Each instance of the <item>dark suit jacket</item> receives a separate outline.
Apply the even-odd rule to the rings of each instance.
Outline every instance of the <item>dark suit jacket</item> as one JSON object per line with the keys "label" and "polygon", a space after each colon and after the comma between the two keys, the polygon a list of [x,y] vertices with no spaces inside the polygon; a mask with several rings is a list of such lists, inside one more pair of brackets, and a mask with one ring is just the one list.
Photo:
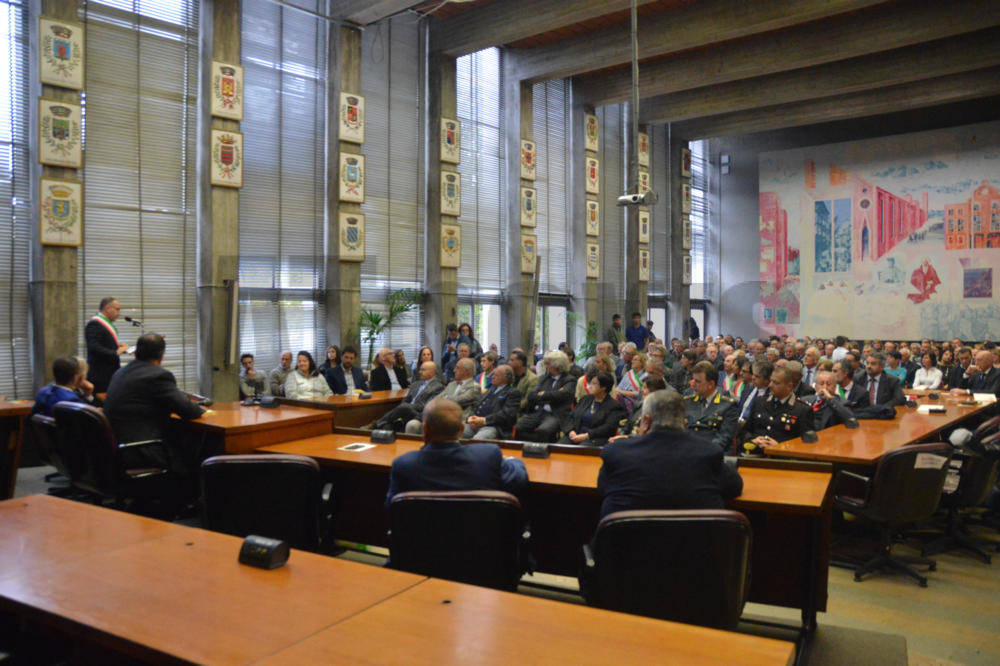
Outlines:
{"label": "dark suit jacket", "polygon": [[[404,402],[410,404],[418,414],[422,413],[423,409],[429,401],[442,392],[445,387],[444,383],[436,376],[426,382],[419,380],[412,383],[406,396]],[[420,388],[425,382],[427,385],[422,391]]]}
{"label": "dark suit jacket", "polygon": [[494,444],[472,444],[462,445],[457,442],[426,443],[421,449],[403,454],[394,460],[391,467],[386,507],[393,496],[401,492],[420,490],[440,490],[447,491],[470,490],[502,490],[516,494],[527,486],[528,476],[523,461],[518,458],[504,459],[500,449]]}
{"label": "dark suit jacket", "polygon": [[[347,390],[346,376],[342,364],[328,369],[324,372],[324,376],[333,393],[336,394],[346,394]],[[362,370],[356,366],[352,366],[351,371],[355,388],[367,391],[368,389]]]}
{"label": "dark suit jacket", "polygon": [[974,393],[991,393],[996,394],[1000,389],[1000,369],[995,366],[986,373],[982,385],[979,382],[982,373],[978,373],[966,379],[963,378],[959,387],[966,389]]}
{"label": "dark suit jacket", "polygon": [[796,396],[801,397],[814,395],[816,392],[814,388],[803,382],[800,382],[796,388],[795,392]]}
{"label": "dark suit jacket", "polygon": [[[591,417],[589,426],[586,430],[589,436],[586,445],[597,446],[603,446],[609,438],[615,435],[620,422],[628,416],[618,401],[607,396],[597,407],[594,413]],[[580,435],[583,431],[583,419],[594,403],[594,396],[588,394],[583,397],[573,411],[564,415],[561,428],[564,434],[575,431]]]}
{"label": "dark suit jacket", "polygon": [[867,388],[856,382],[854,382],[851,389],[843,399],[844,404],[849,408],[852,409],[859,406],[868,404]]}
{"label": "dark suit jacket", "polygon": [[104,406],[104,411],[112,426],[117,440],[122,443],[155,439],[165,439],[170,429],[171,415],[175,413],[185,420],[200,417],[205,411],[196,405],[178,388],[174,375],[164,368],[146,361],[134,360],[115,374],[108,388]]}
{"label": "dark suit jacket", "polygon": [[546,373],[542,375],[536,385],[527,395],[527,405],[526,412],[531,412],[546,405],[550,406],[552,414],[560,418],[571,410],[572,402],[575,395],[576,380],[568,373],[564,373],[556,379]]}
{"label": "dark suit jacket", "polygon": [[100,323],[92,319],[85,325],[85,339],[87,351],[86,359],[89,367],[87,378],[94,386],[94,393],[106,392],[112,376],[120,367],[120,357],[117,352],[117,348],[113,335]]}
{"label": "dark suit jacket", "polygon": [[[371,382],[371,391],[376,391],[391,390],[391,383],[385,366],[380,365],[372,371],[370,376]],[[393,368],[401,388],[408,388],[409,384],[404,371],[398,368]]]}
{"label": "dark suit jacket", "polygon": [[965,369],[960,366],[957,362],[949,371],[945,377],[948,389],[958,388],[962,388],[962,384],[964,380]]}
{"label": "dark suit jacket", "polygon": [[912,387],[915,377],[916,371],[921,367],[919,363],[912,360],[902,365],[907,369],[907,373],[906,378],[905,387]]}
{"label": "dark suit jacket", "polygon": [[[894,406],[902,405],[906,403],[906,399],[903,393],[902,387],[898,379],[883,372],[880,377],[876,397],[876,404]],[[862,395],[859,405],[865,405],[869,404],[868,395],[868,388],[869,376],[866,374],[861,382],[855,382],[855,388],[860,387]]]}
{"label": "dark suit jacket", "polygon": [[520,392],[511,385],[495,386],[486,393],[472,415],[485,417],[485,426],[490,426],[497,429],[501,437],[510,437],[512,429],[517,420],[521,398]]}
{"label": "dark suit jacket", "polygon": [[833,399],[827,400],[824,399],[818,408],[816,404],[820,397],[815,393],[804,400],[813,408],[814,430],[817,432],[826,428],[844,423],[849,420],[854,418],[852,411],[835,395]]}
{"label": "dark suit jacket", "polygon": [[601,517],[617,511],[650,509],[674,510],[685,509],[723,509],[726,502],[742,493],[743,482],[738,473],[725,464],[723,451],[717,446],[685,431],[658,430],[641,437],[614,441],[603,448],[601,454],[603,465],[598,476],[598,489],[603,498]]}

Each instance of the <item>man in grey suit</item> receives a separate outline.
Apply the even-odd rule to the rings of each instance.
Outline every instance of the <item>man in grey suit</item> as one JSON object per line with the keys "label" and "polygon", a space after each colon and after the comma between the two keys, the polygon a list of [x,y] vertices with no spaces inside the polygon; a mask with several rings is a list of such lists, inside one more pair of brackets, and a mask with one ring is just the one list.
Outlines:
{"label": "man in grey suit", "polygon": [[413,419],[419,419],[425,405],[444,390],[445,386],[437,376],[438,369],[436,363],[428,361],[420,365],[419,374],[420,380],[412,383],[403,402],[376,421],[374,425],[375,429],[390,429],[400,432],[404,430],[406,423]]}
{"label": "man in grey suit", "polygon": [[[456,402],[462,409],[462,421],[466,420],[478,403],[481,396],[480,386],[474,381],[475,369],[475,361],[470,358],[460,358],[454,367],[454,380],[448,384],[438,397],[447,399]],[[419,416],[406,422],[406,433],[418,435],[422,432],[422,423]]]}

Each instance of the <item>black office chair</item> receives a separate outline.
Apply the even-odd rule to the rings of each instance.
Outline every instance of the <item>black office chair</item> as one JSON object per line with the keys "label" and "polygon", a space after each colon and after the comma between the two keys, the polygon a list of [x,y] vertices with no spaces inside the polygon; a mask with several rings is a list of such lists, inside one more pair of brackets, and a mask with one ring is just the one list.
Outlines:
{"label": "black office chair", "polygon": [[390,530],[390,567],[424,575],[494,588],[515,591],[522,575],[528,568],[530,532],[525,526],[520,503],[514,495],[500,491],[413,491],[394,495],[389,506]]}
{"label": "black office chair", "polygon": [[[69,475],[67,466],[58,448],[58,428],[54,417],[39,414],[34,414],[29,417],[27,425],[27,431],[42,462],[55,468],[56,472],[45,475],[44,480],[49,483],[61,477],[68,483]],[[48,493],[53,494],[64,495],[72,488],[67,486],[59,488],[50,487]]]}
{"label": "black office chair", "polygon": [[318,552],[331,552],[333,541],[331,528],[332,512],[332,484],[323,485],[318,464],[311,457],[288,454],[219,455],[206,459],[201,466],[201,502],[203,528],[242,537],[253,534],[286,541],[291,547]]}
{"label": "black office chair", "polygon": [[162,450],[163,442],[153,440],[121,444],[117,442],[110,424],[102,411],[85,403],[71,402],[58,402],[52,410],[57,427],[56,448],[63,462],[68,477],[73,487],[93,494],[99,503],[109,500],[115,507],[124,508],[133,500],[147,501],[174,508],[178,501],[176,482],[165,465],[133,466],[126,463],[125,452],[128,448],[137,451],[141,449]]}
{"label": "black office chair", "polygon": [[[854,566],[854,579],[860,582],[865,574],[889,568],[904,573],[916,579],[922,588],[927,586],[927,578],[916,571],[910,564],[927,566],[933,572],[937,564],[932,560],[892,555],[892,534],[902,528],[915,524],[930,518],[938,507],[953,450],[948,442],[905,446],[885,454],[880,461],[872,479],[843,470],[839,470],[834,482],[835,505],[843,511],[868,519],[879,527],[880,537],[877,551],[867,560]],[[845,494],[845,488],[852,483],[861,483],[861,497]]]}
{"label": "black office chair", "polygon": [[748,593],[750,572],[749,557],[752,541],[752,529],[746,517],[738,512],[726,510],[698,510],[658,511],[623,511],[610,514],[599,522],[592,544],[584,546],[584,564],[579,583],[588,604],[607,609],[723,629],[733,629],[737,626]]}

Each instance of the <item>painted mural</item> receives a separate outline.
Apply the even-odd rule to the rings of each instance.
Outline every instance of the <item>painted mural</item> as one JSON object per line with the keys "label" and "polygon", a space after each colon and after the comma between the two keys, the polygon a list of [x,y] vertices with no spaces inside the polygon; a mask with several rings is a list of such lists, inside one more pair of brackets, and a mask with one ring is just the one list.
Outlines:
{"label": "painted mural", "polygon": [[1000,328],[1000,122],[761,154],[759,159],[760,299],[756,314],[763,332],[823,336],[841,333],[864,338],[932,338],[997,339]]}

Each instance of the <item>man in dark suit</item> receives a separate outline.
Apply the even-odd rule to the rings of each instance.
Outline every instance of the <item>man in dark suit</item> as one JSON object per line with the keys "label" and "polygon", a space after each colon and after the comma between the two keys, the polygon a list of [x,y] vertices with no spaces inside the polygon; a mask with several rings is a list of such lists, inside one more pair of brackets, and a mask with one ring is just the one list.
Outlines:
{"label": "man in dark suit", "polygon": [[585,446],[604,446],[608,439],[616,434],[619,424],[627,415],[618,401],[610,397],[610,393],[614,386],[613,376],[606,372],[598,372],[589,383],[589,393],[581,399],[575,410],[563,417],[561,429],[564,434],[559,443],[574,444]]}
{"label": "man in dark suit", "polygon": [[[169,465],[174,471],[185,475],[193,461],[176,449],[179,439],[178,422],[170,417],[175,413],[184,420],[197,419],[206,412],[178,388],[174,374],[161,366],[165,348],[164,337],[154,333],[146,333],[137,342],[134,360],[115,374],[108,388],[103,409],[120,444],[148,440],[164,440],[168,446],[158,451],[142,446],[138,455],[154,465]],[[165,452],[170,461],[165,461],[160,454]],[[135,460],[129,466],[134,466],[141,461]]]}
{"label": "man in dark suit", "polygon": [[425,445],[419,450],[406,453],[394,460],[391,466],[386,506],[396,494],[407,491],[426,490],[501,490],[517,494],[526,487],[528,478],[524,463],[518,458],[504,458],[499,447],[494,444],[481,443],[462,445],[458,441],[463,429],[462,408],[455,402],[442,398],[429,402],[423,413],[422,424]]}
{"label": "man in dark suit", "polygon": [[106,392],[112,376],[120,368],[120,355],[127,351],[128,345],[120,342],[113,322],[119,317],[121,308],[118,300],[112,297],[106,297],[100,301],[99,312],[92,317],[85,326],[85,338],[89,370],[87,378],[93,385],[96,393]]}
{"label": "man in dark suit", "polygon": [[405,370],[395,367],[395,353],[392,349],[384,348],[378,353],[379,365],[372,370],[370,378],[371,391],[399,390],[408,388],[409,384],[406,375]]}
{"label": "man in dark suit", "polygon": [[457,355],[448,362],[444,368],[444,373],[445,381],[449,383],[455,379],[455,368],[459,360],[465,358],[472,358],[473,361],[474,365],[473,375],[477,374],[480,369],[478,362],[472,357],[471,346],[467,343],[463,342],[458,344]]}
{"label": "man in dark suit", "polygon": [[570,410],[575,391],[576,381],[568,374],[569,365],[568,358],[562,352],[554,351],[545,354],[543,361],[546,371],[526,397],[525,413],[521,416],[516,425],[518,439],[529,441],[555,442],[564,417]]}
{"label": "man in dark suit", "polygon": [[1000,368],[995,367],[993,353],[987,350],[979,350],[975,356],[975,364],[971,364],[964,373],[956,392],[963,392],[967,394],[986,393],[996,394],[1000,393]]}
{"label": "man in dark suit", "polygon": [[850,364],[843,361],[834,362],[834,372],[836,383],[836,394],[847,407],[852,409],[857,406],[861,405],[867,396],[864,390],[861,386],[854,382],[854,376]]}
{"label": "man in dark suit", "polygon": [[907,387],[911,387],[915,378],[916,371],[920,368],[920,364],[913,360],[912,356],[912,352],[906,345],[902,345],[899,350],[902,356],[902,362],[900,365],[907,370],[907,374],[904,386]]}
{"label": "man in dark suit", "polygon": [[946,379],[948,389],[961,389],[966,376],[966,374],[972,364],[972,350],[967,347],[960,347],[955,354],[957,361],[956,365],[951,369]]}
{"label": "man in dark suit", "polygon": [[520,392],[513,386],[514,373],[510,365],[500,365],[492,372],[492,383],[473,413],[467,419],[462,438],[470,438],[478,440],[504,438],[510,437],[512,429],[517,420],[521,398]]}
{"label": "man in dark suit", "polygon": [[815,394],[807,397],[805,401],[811,405],[813,412],[814,428],[817,432],[832,426],[856,420],[852,412],[836,394],[836,380],[834,374],[829,371],[819,371],[816,376],[815,387]]}
{"label": "man in dark suit", "polygon": [[737,471],[725,464],[723,450],[684,430],[684,407],[680,394],[670,389],[653,391],[644,399],[637,437],[608,443],[601,452],[603,463],[598,479],[598,489],[603,498],[601,517],[617,511],[631,510],[722,509],[727,501],[738,496],[742,491],[743,483]]}
{"label": "man in dark suit", "polygon": [[758,396],[768,397],[769,393],[770,378],[773,371],[773,365],[767,361],[757,361],[752,364],[751,377],[752,388],[748,391],[744,393],[740,400],[739,407],[739,420],[744,423],[749,417],[749,412],[754,400]]}
{"label": "man in dark suit", "polygon": [[351,346],[345,346],[341,353],[340,364],[327,369],[324,374],[327,382],[334,394],[345,394],[358,389],[367,392],[368,388],[362,370],[354,365],[357,354],[355,349]]}
{"label": "man in dark suit", "polygon": [[906,400],[900,383],[898,379],[883,372],[885,363],[884,352],[874,352],[869,355],[866,364],[866,373],[860,381],[856,381],[862,393],[861,405],[887,405],[892,407],[905,404]]}
{"label": "man in dark suit", "polygon": [[391,429],[398,432],[404,431],[406,423],[413,419],[419,419],[422,412],[427,403],[443,391],[445,387],[443,383],[437,376],[437,364],[428,360],[420,366],[419,375],[419,380],[412,383],[407,394],[402,403],[398,405],[374,423],[374,429]]}

